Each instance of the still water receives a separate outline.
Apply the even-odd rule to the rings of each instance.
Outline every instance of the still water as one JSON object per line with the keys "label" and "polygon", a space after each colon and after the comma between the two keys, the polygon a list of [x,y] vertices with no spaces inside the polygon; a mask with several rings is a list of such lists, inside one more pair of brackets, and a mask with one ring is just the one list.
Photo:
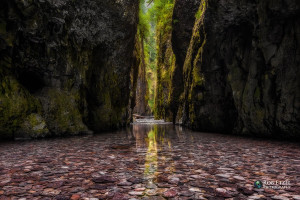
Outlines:
{"label": "still water", "polygon": [[[224,199],[228,198],[243,199],[298,199],[300,192],[300,143],[294,143],[245,138],[227,135],[194,132],[177,126],[161,124],[134,124],[129,128],[114,132],[86,136],[30,141],[0,143],[0,199],[107,199]],[[262,188],[257,188],[253,185],[255,181],[260,181],[264,184]]]}

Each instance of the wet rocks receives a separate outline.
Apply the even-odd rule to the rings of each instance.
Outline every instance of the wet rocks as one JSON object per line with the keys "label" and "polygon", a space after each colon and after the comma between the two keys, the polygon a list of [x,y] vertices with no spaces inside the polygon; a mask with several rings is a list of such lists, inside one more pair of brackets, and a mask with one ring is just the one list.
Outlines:
{"label": "wet rocks", "polygon": [[244,180],[246,179],[241,176],[233,176],[233,178],[239,181],[246,181]]}
{"label": "wet rocks", "polygon": [[172,177],[168,179],[168,183],[177,185],[179,183],[180,179],[176,177]]}
{"label": "wet rocks", "polygon": [[168,182],[168,177],[164,175],[158,175],[157,178],[157,182],[160,183]]}
{"label": "wet rocks", "polygon": [[224,178],[229,178],[232,177],[228,174],[216,174],[217,177]]}
{"label": "wet rocks", "polygon": [[143,196],[144,194],[144,192],[142,191],[130,191],[129,194],[135,196]]}
{"label": "wet rocks", "polygon": [[157,188],[156,184],[152,183],[148,183],[146,186],[146,188],[151,189],[156,189]]}
{"label": "wet rocks", "polygon": [[188,191],[182,191],[181,193],[180,191],[180,196],[189,197],[193,196],[194,194],[194,192]]}
{"label": "wet rocks", "polygon": [[117,181],[118,180],[113,177],[109,176],[100,176],[102,177],[98,177],[91,179],[94,181],[92,182],[99,183],[113,183]]}
{"label": "wet rocks", "polygon": [[[183,199],[265,199],[280,198],[297,199],[299,191],[297,183],[297,168],[290,166],[297,166],[299,162],[298,156],[300,152],[298,144],[276,141],[262,141],[249,138],[238,138],[234,136],[214,135],[189,131],[168,125],[158,125],[154,134],[156,139],[152,141],[156,143],[157,153],[148,150],[149,146],[148,133],[153,130],[153,125],[134,125],[133,132],[126,130],[115,133],[108,133],[100,135],[38,141],[25,141],[21,143],[0,143],[0,196],[5,198],[18,199],[22,198],[33,199],[40,197],[46,199],[86,199],[90,198],[107,199]],[[258,189],[252,184],[257,180],[265,180],[266,177],[275,179],[290,180],[292,187],[280,190],[264,188]],[[134,135],[138,138],[135,142],[125,154],[121,153],[124,149],[110,148],[118,144],[126,144],[129,137]],[[177,154],[181,155],[180,159],[172,160]],[[274,154],[283,156],[270,156],[270,151]],[[182,137],[179,141],[174,135]],[[286,173],[282,173],[282,169],[286,169]],[[201,145],[203,149],[196,148]],[[190,142],[193,137],[195,142]],[[269,170],[271,164],[273,170]]]}
{"label": "wet rocks", "polygon": [[55,200],[68,200],[71,198],[69,196],[63,195],[57,195],[56,197],[55,195]]}
{"label": "wet rocks", "polygon": [[219,196],[223,197],[228,198],[232,197],[228,192],[226,189],[222,188],[216,188],[216,195]]}
{"label": "wet rocks", "polygon": [[130,198],[128,197],[124,194],[120,193],[116,193],[113,197],[112,200],[127,200]]}
{"label": "wet rocks", "polygon": [[131,182],[129,182],[125,180],[122,181],[117,184],[119,186],[130,186],[134,184]]}
{"label": "wet rocks", "polygon": [[56,190],[52,188],[46,188],[46,190],[45,188],[42,194],[42,195],[47,196],[55,196],[60,194],[62,192],[60,190]]}
{"label": "wet rocks", "polygon": [[253,189],[249,187],[239,186],[238,188],[238,192],[239,191],[242,193],[246,195],[250,195],[254,193]]}
{"label": "wet rocks", "polygon": [[277,195],[270,197],[275,200],[288,200],[290,199],[284,196]]}
{"label": "wet rocks", "polygon": [[143,179],[139,178],[132,177],[130,178],[126,181],[131,182],[135,184],[138,184],[143,182]]}
{"label": "wet rocks", "polygon": [[64,185],[64,181],[56,181],[58,182],[53,182],[49,184],[48,183],[48,187],[57,189],[58,188],[62,187]]}
{"label": "wet rocks", "polygon": [[158,193],[156,189],[150,189],[152,190],[147,190],[146,193],[147,196],[156,196]]}
{"label": "wet rocks", "polygon": [[172,198],[176,196],[177,195],[177,191],[173,189],[172,189],[165,191],[163,194],[164,197],[168,198]]}
{"label": "wet rocks", "polygon": [[300,195],[294,195],[292,196],[294,200],[300,200]]}
{"label": "wet rocks", "polygon": [[190,190],[188,191],[195,192],[201,192],[201,190],[202,189],[193,187],[188,189]]}
{"label": "wet rocks", "polygon": [[71,200],[78,200],[82,197],[78,194],[74,194],[71,196]]}
{"label": "wet rocks", "polygon": [[265,199],[265,196],[263,195],[254,194],[250,196],[248,196],[248,199],[252,200],[261,199]]}

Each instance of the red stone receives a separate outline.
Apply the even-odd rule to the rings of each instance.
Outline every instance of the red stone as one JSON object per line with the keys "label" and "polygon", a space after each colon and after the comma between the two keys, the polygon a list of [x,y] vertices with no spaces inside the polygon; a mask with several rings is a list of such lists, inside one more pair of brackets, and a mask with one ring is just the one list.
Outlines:
{"label": "red stone", "polygon": [[74,194],[71,196],[71,200],[78,200],[82,197],[78,194]]}
{"label": "red stone", "polygon": [[171,190],[167,190],[167,191],[163,193],[163,196],[167,198],[172,198],[176,196],[177,194],[176,190],[170,189]]}

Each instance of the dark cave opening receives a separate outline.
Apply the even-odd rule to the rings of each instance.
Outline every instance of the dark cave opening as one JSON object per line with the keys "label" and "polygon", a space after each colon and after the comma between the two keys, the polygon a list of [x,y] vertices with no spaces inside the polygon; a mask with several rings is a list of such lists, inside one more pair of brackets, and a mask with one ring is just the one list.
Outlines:
{"label": "dark cave opening", "polygon": [[45,85],[45,84],[42,78],[38,73],[30,71],[24,71],[19,74],[18,79],[23,86],[31,93],[35,93],[41,90]]}

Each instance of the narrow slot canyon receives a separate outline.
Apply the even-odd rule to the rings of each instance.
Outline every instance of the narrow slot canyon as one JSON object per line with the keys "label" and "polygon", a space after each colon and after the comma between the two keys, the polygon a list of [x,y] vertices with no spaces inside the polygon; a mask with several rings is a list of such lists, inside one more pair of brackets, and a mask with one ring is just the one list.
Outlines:
{"label": "narrow slot canyon", "polygon": [[273,200],[300,200],[300,108],[300,47],[300,4],[297,0],[265,1],[235,0],[15,0],[0,0],[0,200],[65,200],[95,200],[102,199],[125,200],[165,200],[169,199],[184,200],[204,199],[213,200],[252,200],[256,199]]}

